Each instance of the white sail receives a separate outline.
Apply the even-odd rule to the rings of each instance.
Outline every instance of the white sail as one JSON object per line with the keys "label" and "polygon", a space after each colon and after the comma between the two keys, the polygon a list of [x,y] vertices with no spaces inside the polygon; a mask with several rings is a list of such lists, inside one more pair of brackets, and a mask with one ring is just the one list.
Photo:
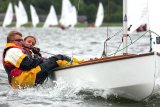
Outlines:
{"label": "white sail", "polygon": [[33,27],[37,27],[36,26],[39,22],[39,18],[37,13],[33,5],[30,5],[31,16],[32,22]]}
{"label": "white sail", "polygon": [[62,3],[62,9],[60,21],[60,24],[66,27],[71,26],[72,20],[73,22],[72,15],[73,11],[73,7],[70,1],[68,0],[63,0]]}
{"label": "white sail", "polygon": [[104,15],[104,9],[102,3],[99,3],[98,11],[97,14],[95,24],[96,27],[102,26],[100,25],[103,23]]}
{"label": "white sail", "polygon": [[77,23],[77,12],[75,6],[72,6],[72,11],[71,20],[72,18],[71,22],[71,26],[74,27]]}
{"label": "white sail", "polygon": [[130,28],[130,31],[128,31],[129,34],[136,30],[139,26],[143,24],[147,24],[148,22],[148,0],[142,0],[136,1],[132,0],[128,0],[127,3],[127,16],[128,16],[127,18],[128,28]]}
{"label": "white sail", "polygon": [[6,26],[11,24],[13,19],[13,10],[12,3],[9,3],[5,17],[3,22],[2,27],[6,27]]}
{"label": "white sail", "polygon": [[[129,0],[127,2],[128,13],[127,11],[128,17],[128,28],[130,28],[130,31],[128,31],[129,34],[136,30],[140,25],[147,24],[148,28],[149,29],[154,32],[155,32],[160,35],[160,29],[159,31],[160,27],[159,24],[156,24],[159,22],[160,16],[158,13],[160,9],[160,1],[158,0],[141,0],[137,1]],[[157,37],[156,35],[152,33],[152,47],[153,51],[160,51],[160,47],[159,44],[155,44],[156,42],[156,37]],[[136,5],[136,10],[135,8]]]}
{"label": "white sail", "polygon": [[[160,17],[160,13],[159,15],[160,7],[160,0],[148,0],[149,13],[148,11],[149,15],[149,29],[159,35],[160,35],[160,23],[159,25]],[[160,52],[160,44],[156,44],[156,37],[159,37],[153,33],[151,33],[152,37],[152,43],[153,41],[152,45],[153,51],[155,51]]]}
{"label": "white sail", "polygon": [[20,20],[22,20],[22,24],[26,24],[28,21],[28,17],[25,9],[22,2],[20,0],[19,3],[19,7],[21,14],[22,17],[23,15],[23,19]]}
{"label": "white sail", "polygon": [[53,5],[50,7],[50,11],[47,17],[43,27],[48,27],[52,25],[58,25],[58,21],[56,13]]}
{"label": "white sail", "polygon": [[28,21],[28,17],[25,9],[21,1],[19,1],[19,3],[18,8],[16,5],[15,7],[15,11],[17,11],[16,14],[17,23],[16,21],[16,27],[21,27],[21,25],[26,24]]}
{"label": "white sail", "polygon": [[14,7],[15,9],[16,21],[16,26],[17,28],[21,26],[21,21],[20,23],[21,18],[20,15],[21,17],[20,13],[20,9],[19,11],[18,6],[15,5]]}

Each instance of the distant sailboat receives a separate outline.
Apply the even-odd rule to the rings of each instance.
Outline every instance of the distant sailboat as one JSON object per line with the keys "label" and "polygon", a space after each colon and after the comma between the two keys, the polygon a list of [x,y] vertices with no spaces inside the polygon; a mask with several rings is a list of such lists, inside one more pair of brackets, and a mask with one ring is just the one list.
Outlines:
{"label": "distant sailboat", "polygon": [[21,25],[23,25],[27,23],[28,21],[28,17],[25,9],[21,1],[19,1],[19,6],[17,6],[19,7],[15,6],[16,18],[17,22],[16,23],[16,27],[21,27]]}
{"label": "distant sailboat", "polygon": [[96,28],[97,27],[101,26],[104,18],[104,9],[102,3],[99,3],[98,11],[97,14],[95,24]]}
{"label": "distant sailboat", "polygon": [[13,19],[13,8],[11,3],[9,3],[7,11],[3,22],[2,27],[6,27],[6,26],[11,24]]}
{"label": "distant sailboat", "polygon": [[71,3],[69,0],[63,0],[62,5],[62,9],[60,22],[60,26],[63,26],[65,28],[69,27],[73,27],[77,22],[77,14],[76,9]]}
{"label": "distant sailboat", "polygon": [[16,21],[16,26],[17,28],[20,27],[21,24],[20,23],[21,18],[19,14],[20,14],[18,7],[18,6],[15,5],[14,7],[15,9]]}
{"label": "distant sailboat", "polygon": [[58,25],[58,21],[56,13],[53,5],[50,7],[50,11],[47,17],[43,27],[45,28],[50,26],[57,25]]}
{"label": "distant sailboat", "polygon": [[71,21],[71,27],[74,27],[77,23],[77,12],[75,6],[72,6]]}
{"label": "distant sailboat", "polygon": [[39,22],[39,18],[35,9],[34,6],[30,5],[31,16],[32,22],[33,27],[37,27],[36,26]]}

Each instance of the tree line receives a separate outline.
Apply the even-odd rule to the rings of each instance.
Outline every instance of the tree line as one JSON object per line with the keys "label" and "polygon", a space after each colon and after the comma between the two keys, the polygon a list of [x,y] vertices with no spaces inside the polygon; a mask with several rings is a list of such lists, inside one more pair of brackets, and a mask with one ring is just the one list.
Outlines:
{"label": "tree line", "polygon": [[[87,17],[87,21],[92,23],[93,22],[95,21],[96,16],[99,3],[100,2],[102,2],[104,9],[104,22],[122,22],[122,1],[124,0],[70,0],[73,5],[75,5],[79,16],[82,15],[88,16]],[[28,14],[29,16],[30,14],[30,4],[32,4],[35,8],[38,14],[41,15],[39,14],[47,15],[49,11],[50,7],[50,5],[53,5],[55,8],[57,15],[60,15],[61,13],[62,0],[21,0],[23,3]],[[0,0],[0,13],[5,13],[7,9],[9,2],[10,2],[15,5],[18,5],[18,1],[20,0]]]}

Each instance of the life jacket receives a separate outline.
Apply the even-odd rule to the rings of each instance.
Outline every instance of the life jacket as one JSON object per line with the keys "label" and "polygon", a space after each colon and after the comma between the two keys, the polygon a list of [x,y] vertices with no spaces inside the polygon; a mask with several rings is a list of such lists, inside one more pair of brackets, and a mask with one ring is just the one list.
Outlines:
{"label": "life jacket", "polygon": [[36,66],[36,67],[29,70],[23,71],[25,70],[22,70],[19,68],[20,64],[19,62],[19,65],[17,66],[16,66],[11,63],[7,61],[5,61],[6,52],[10,49],[13,48],[17,48],[21,50],[24,54],[20,59],[22,61],[18,61],[20,62],[24,61],[23,60],[27,55],[25,54],[25,50],[20,47],[15,45],[16,44],[10,43],[9,42],[6,46],[6,48],[4,50],[3,55],[3,59],[2,59],[4,67],[8,75],[8,79],[10,84],[13,88],[24,88],[31,87],[35,86],[35,82],[37,73],[41,71],[41,70],[40,66]]}

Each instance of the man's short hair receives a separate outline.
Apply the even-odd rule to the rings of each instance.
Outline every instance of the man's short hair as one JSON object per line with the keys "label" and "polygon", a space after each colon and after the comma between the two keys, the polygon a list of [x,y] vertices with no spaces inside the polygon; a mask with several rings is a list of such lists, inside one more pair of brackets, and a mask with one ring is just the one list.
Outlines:
{"label": "man's short hair", "polygon": [[22,34],[20,32],[16,31],[12,31],[8,33],[7,39],[7,43],[9,43],[14,40],[15,35],[20,35],[22,38]]}

